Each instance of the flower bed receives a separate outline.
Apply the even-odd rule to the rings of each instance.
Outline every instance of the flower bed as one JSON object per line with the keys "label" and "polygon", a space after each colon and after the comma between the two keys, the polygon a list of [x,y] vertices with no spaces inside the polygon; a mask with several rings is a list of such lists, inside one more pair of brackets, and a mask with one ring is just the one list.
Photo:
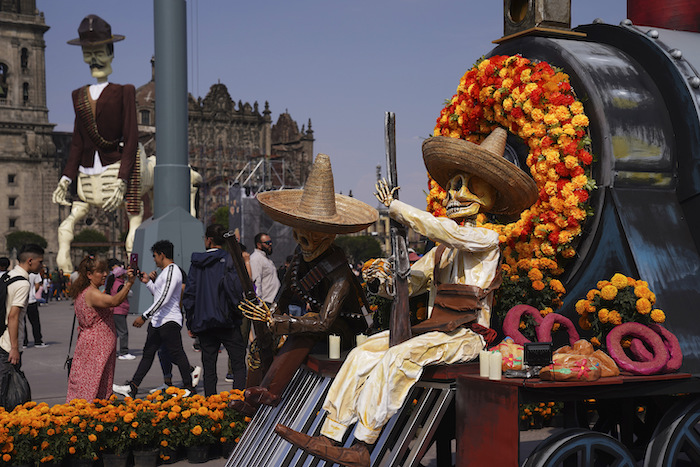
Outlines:
{"label": "flower bed", "polygon": [[199,396],[183,397],[184,391],[171,387],[164,392],[158,391],[143,399],[132,399],[118,400],[114,395],[109,399],[90,402],[79,400],[50,407],[45,403],[29,402],[8,412],[0,407],[0,465],[47,463],[59,462],[68,457],[96,459],[103,453],[127,453],[132,450],[201,445],[219,442],[237,442],[249,420],[228,407],[228,402],[242,398],[242,392],[236,390],[207,397]]}

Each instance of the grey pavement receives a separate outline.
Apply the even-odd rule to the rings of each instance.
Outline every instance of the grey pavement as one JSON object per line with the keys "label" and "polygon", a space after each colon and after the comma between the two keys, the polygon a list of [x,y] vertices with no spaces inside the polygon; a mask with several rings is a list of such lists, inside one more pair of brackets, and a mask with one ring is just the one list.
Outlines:
{"label": "grey pavement", "polygon": [[[29,345],[22,353],[22,368],[31,386],[32,399],[37,402],[45,402],[51,406],[64,403],[67,392],[67,373],[64,367],[73,321],[73,311],[72,300],[54,301],[40,306],[39,310],[43,339],[50,346],[42,348],[35,348],[32,341],[31,324],[27,322]],[[129,326],[129,342],[130,352],[138,358],[134,360],[117,360],[114,380],[116,384],[122,384],[133,376],[141,357],[147,326],[135,328],[130,325],[137,315],[129,315],[127,319]],[[150,389],[160,386],[163,382],[162,370],[156,358],[151,369],[142,383],[137,397],[145,397]],[[232,384],[224,381],[227,370],[228,355],[223,350],[219,355],[217,370],[218,378],[217,390],[222,391],[231,389]],[[201,354],[192,348],[193,339],[183,329],[182,336],[184,347],[191,365],[201,365]],[[173,367],[173,384],[181,387],[181,378],[177,367]],[[199,465],[212,466],[225,465],[225,460],[220,458]],[[203,378],[198,385],[198,393],[203,394]],[[171,465],[178,466],[191,464],[184,460]],[[74,349],[77,330],[73,342]]]}

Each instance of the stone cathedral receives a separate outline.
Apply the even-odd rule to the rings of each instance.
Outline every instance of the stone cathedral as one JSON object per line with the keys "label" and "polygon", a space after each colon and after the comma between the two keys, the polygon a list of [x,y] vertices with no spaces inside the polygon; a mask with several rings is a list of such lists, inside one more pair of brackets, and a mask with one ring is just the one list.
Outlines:
{"label": "stone cathedral", "polygon": [[[49,28],[42,13],[36,9],[36,0],[0,0],[0,165],[0,256],[8,256],[5,235],[14,231],[29,231],[40,235],[48,241],[46,261],[53,268],[57,247],[57,227],[69,213],[68,208],[52,204],[51,198],[67,157],[71,133],[53,131],[54,125],[49,122],[46,101],[45,43],[44,34]],[[201,175],[196,204],[197,218],[208,224],[217,208],[228,205],[229,189],[237,185],[252,193],[262,190],[302,187],[313,159],[313,133],[310,119],[300,127],[287,111],[281,113],[274,124],[269,103],[261,107],[257,102],[234,101],[225,85],[218,83],[211,86],[205,98],[189,96],[189,162],[191,167]],[[155,127],[155,104],[156,94],[152,63],[152,80],[137,88],[137,115],[141,142],[145,145],[148,155],[157,154]],[[115,216],[91,211],[91,215],[76,227],[75,234],[88,227],[103,233],[111,243],[122,238],[127,226],[123,212]],[[123,248],[113,248],[109,254],[123,255]],[[146,199],[146,217],[152,214]]]}

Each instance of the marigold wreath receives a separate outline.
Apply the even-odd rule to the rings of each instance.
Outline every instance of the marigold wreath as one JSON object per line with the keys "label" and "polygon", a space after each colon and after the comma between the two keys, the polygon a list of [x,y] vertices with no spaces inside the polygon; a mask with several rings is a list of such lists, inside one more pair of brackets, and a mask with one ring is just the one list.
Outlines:
{"label": "marigold wreath", "polygon": [[[593,158],[586,148],[589,142],[587,135],[588,120],[581,102],[576,99],[567,75],[545,62],[533,62],[521,56],[496,56],[481,60],[462,77],[456,93],[446,104],[437,120],[434,135],[450,136],[480,143],[495,127],[500,126],[520,137],[528,147],[527,166],[538,187],[539,197],[535,204],[523,212],[515,222],[504,224],[488,222],[483,214],[477,219],[483,226],[498,231],[505,261],[503,289],[523,287],[522,280],[533,268],[544,273],[544,278],[527,280],[524,301],[542,310],[548,307],[556,308],[561,305],[560,297],[565,291],[558,280],[550,287],[552,277],[563,273],[563,261],[575,256],[575,239],[581,235],[581,225],[591,213],[585,203],[595,184],[587,172]],[[446,215],[442,203],[446,192],[430,178],[427,211],[438,217]],[[506,301],[498,304],[501,316],[517,302]],[[521,294],[512,294],[516,301]]]}

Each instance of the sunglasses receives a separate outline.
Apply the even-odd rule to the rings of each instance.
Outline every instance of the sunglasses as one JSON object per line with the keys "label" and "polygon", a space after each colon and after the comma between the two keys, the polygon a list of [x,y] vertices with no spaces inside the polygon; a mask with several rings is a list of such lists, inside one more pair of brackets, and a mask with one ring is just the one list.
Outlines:
{"label": "sunglasses", "polygon": [[268,245],[272,245],[273,242],[271,240],[262,242],[261,243]]}

